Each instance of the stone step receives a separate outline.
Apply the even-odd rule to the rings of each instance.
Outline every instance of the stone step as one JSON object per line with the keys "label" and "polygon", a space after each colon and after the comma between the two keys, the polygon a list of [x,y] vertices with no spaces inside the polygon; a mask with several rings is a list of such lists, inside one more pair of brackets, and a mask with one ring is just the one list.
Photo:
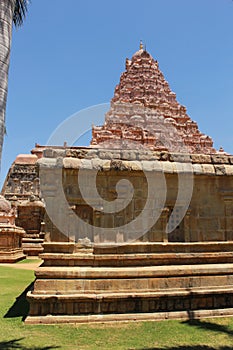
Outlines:
{"label": "stone step", "polygon": [[226,287],[233,288],[233,274],[225,276],[187,276],[171,277],[141,278],[132,278],[98,279],[49,279],[37,279],[35,282],[35,293],[51,293],[72,294],[76,292],[95,293],[111,292],[111,291],[119,293],[129,292],[133,293],[150,291],[149,292],[165,291],[177,289],[183,289],[188,290],[195,287],[200,288]]}
{"label": "stone step", "polygon": [[26,255],[31,256],[37,256],[43,252],[43,248],[42,246],[43,240],[38,238],[36,239],[28,238],[24,238],[22,241],[22,245],[23,251]]}
{"label": "stone step", "polygon": [[198,295],[202,296],[211,294],[212,295],[222,295],[222,293],[226,293],[228,295],[233,294],[233,285],[231,286],[214,286],[206,288],[194,287],[188,289],[182,288],[178,288],[168,289],[165,291],[134,291],[132,290],[124,292],[118,291],[112,292],[108,292],[104,291],[98,292],[86,293],[86,291],[82,292],[78,291],[71,293],[60,293],[56,294],[52,293],[37,293],[34,288],[34,291],[29,291],[27,297],[36,300],[44,299],[49,299],[69,301],[75,301],[78,299],[82,300],[87,299],[92,299],[99,300],[108,299],[135,298],[152,298],[156,297],[161,298],[171,296],[177,297],[188,296],[192,295],[193,296]]}
{"label": "stone step", "polygon": [[23,252],[21,248],[14,248],[10,249],[1,249],[0,254],[0,263],[13,263],[17,262],[26,258],[26,256]]}
{"label": "stone step", "polygon": [[25,233],[24,238],[27,238],[36,239],[40,238],[40,236],[37,232],[37,234],[33,234]]}
{"label": "stone step", "polygon": [[24,254],[26,254],[28,256],[37,256],[41,253],[42,249],[43,248],[40,248],[36,247],[38,248],[30,247],[31,246],[27,247],[23,246],[23,250]]}
{"label": "stone step", "polygon": [[75,324],[98,323],[103,323],[126,322],[131,321],[135,322],[148,321],[160,321],[168,319],[182,319],[186,320],[213,317],[233,317],[233,308],[225,308],[221,309],[217,309],[211,310],[208,309],[191,311],[187,310],[183,311],[178,311],[146,313],[142,313],[134,314],[136,313],[114,314],[107,314],[85,315],[63,315],[61,316],[57,315],[35,316],[28,316],[25,321],[26,324],[54,324],[71,323]]}
{"label": "stone step", "polygon": [[197,310],[212,310],[217,309],[232,308],[233,304],[233,287],[225,287],[216,288],[200,288],[180,289],[169,290],[154,292],[138,292],[130,291],[123,293],[89,293],[59,294],[40,294],[33,292],[29,292],[27,296],[31,306],[29,316],[43,316],[50,315],[54,316],[65,315],[85,315],[108,314],[138,313],[134,315],[138,318],[138,314],[143,313],[167,312],[184,311],[190,314]]}
{"label": "stone step", "polygon": [[213,264],[191,265],[156,266],[134,267],[76,267],[48,267],[40,266],[35,272],[36,278],[51,279],[101,279],[136,278],[166,277],[199,276],[208,276],[212,275],[216,276],[221,275],[233,275],[233,263],[226,263],[224,264]]}
{"label": "stone step", "polygon": [[[93,250],[94,254],[102,254],[100,255],[109,254],[126,254],[149,253],[175,253],[216,252],[233,252],[233,241],[219,241],[217,242],[198,242],[176,243],[150,242],[137,242],[126,244],[122,244],[113,246],[113,244],[103,244],[99,243],[92,246],[86,247]],[[77,253],[81,249],[85,250],[85,246],[84,246],[70,242],[47,242],[43,245],[45,253],[61,253],[68,254]]]}
{"label": "stone step", "polygon": [[46,267],[40,267],[35,271],[36,279],[34,287],[35,293],[52,293],[71,294],[75,292],[96,293],[109,292],[113,291],[117,293],[131,291],[132,293],[141,292],[156,292],[160,290],[166,291],[166,290],[198,288],[233,287],[233,264],[207,264],[203,265],[190,265],[158,266],[136,267],[116,267],[112,268],[106,267],[54,267],[50,268]]}
{"label": "stone step", "polygon": [[44,241],[44,240],[40,238],[36,238],[24,237],[23,239],[22,237],[22,242],[27,243],[41,244],[42,245]]}
{"label": "stone step", "polygon": [[104,244],[98,244],[94,245],[94,254],[102,254],[100,255],[109,254],[124,254],[147,253],[200,253],[204,252],[208,253],[213,252],[233,252],[233,242],[220,241],[222,242],[185,242],[181,243],[177,242],[169,242],[165,243],[161,242],[138,242],[122,245],[114,246],[111,244],[108,245]]}
{"label": "stone step", "polygon": [[202,264],[233,263],[233,252],[226,252],[215,252],[205,253],[201,252],[191,253],[150,253],[142,254],[144,253],[126,254],[92,254],[91,252],[84,254],[80,253],[41,253],[40,258],[44,260],[44,266],[105,266],[114,267],[119,266],[123,267],[130,266],[140,266],[163,265],[183,265]]}

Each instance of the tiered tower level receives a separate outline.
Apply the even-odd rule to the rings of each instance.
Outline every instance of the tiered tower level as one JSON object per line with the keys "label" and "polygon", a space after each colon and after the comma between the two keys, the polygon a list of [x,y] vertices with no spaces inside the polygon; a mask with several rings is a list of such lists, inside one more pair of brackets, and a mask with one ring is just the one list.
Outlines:
{"label": "tiered tower level", "polygon": [[169,151],[187,153],[211,154],[217,152],[214,148],[212,139],[199,131],[197,123],[192,120],[188,115],[185,107],[180,104],[176,99],[176,94],[172,92],[160,69],[157,61],[145,50],[141,43],[140,50],[135,53],[131,60],[126,59],[126,70],[121,76],[120,83],[116,86],[114,96],[111,101],[111,107],[105,117],[105,122],[103,126],[93,126],[92,132],[91,147],[116,148],[132,148],[134,149],[147,148],[153,151]]}

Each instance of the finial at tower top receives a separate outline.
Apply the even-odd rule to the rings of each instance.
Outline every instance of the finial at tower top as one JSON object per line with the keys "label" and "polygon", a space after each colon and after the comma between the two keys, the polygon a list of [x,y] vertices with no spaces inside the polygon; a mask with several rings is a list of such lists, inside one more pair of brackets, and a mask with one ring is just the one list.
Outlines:
{"label": "finial at tower top", "polygon": [[144,46],[141,39],[140,42],[140,50],[143,50],[144,48]]}

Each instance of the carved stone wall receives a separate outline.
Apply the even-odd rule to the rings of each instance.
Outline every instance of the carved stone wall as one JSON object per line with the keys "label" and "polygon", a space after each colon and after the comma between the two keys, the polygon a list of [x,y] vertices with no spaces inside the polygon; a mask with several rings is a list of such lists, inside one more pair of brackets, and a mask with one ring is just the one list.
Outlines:
{"label": "carved stone wall", "polygon": [[[233,156],[219,155],[189,155],[160,152],[149,153],[131,150],[131,160],[125,160],[126,152],[114,150],[90,150],[92,157],[88,156],[88,149],[82,149],[82,157],[87,157],[79,159],[81,150],[68,150],[63,154],[69,156],[63,158],[62,187],[68,204],[72,211],[85,222],[87,222],[92,226],[108,228],[119,227],[119,236],[121,226],[133,221],[144,209],[148,194],[148,185],[144,169],[155,183],[161,174],[161,170],[165,177],[167,194],[166,199],[159,218],[146,234],[140,235],[143,230],[143,222],[139,223],[134,227],[134,231],[141,241],[172,242],[223,241],[232,239],[232,207],[232,198],[231,193],[233,186]],[[166,227],[174,207],[176,207],[173,220],[178,220],[182,207],[176,206],[177,193],[179,182],[177,170],[187,159],[192,170],[193,184],[192,196],[184,217],[174,231],[167,232]],[[133,198],[124,209],[111,213],[105,213],[98,205],[98,199],[91,184],[92,172],[97,170],[96,185],[98,195],[110,203],[117,199],[117,191],[123,194],[125,190],[124,185],[117,188],[119,181],[125,179],[129,180],[133,187]],[[49,192],[49,199],[51,204],[55,209],[59,196],[57,192],[59,187],[55,180],[58,169],[56,158],[42,158],[39,163],[41,168],[46,159],[46,167],[43,171],[48,172],[42,184],[42,192],[45,200]],[[89,199],[95,204],[93,208],[84,200],[78,184],[78,175],[81,168],[88,188],[89,185]],[[68,240],[56,226],[56,222],[53,222],[53,229],[51,233],[52,240]],[[102,242],[107,237],[92,236],[91,229],[87,232],[83,231],[79,226],[80,237],[89,236],[95,243]],[[75,234],[70,226],[69,215],[66,215],[66,226],[70,228],[70,238]],[[47,231],[52,222],[46,218]],[[129,237],[117,237],[124,241],[129,241]],[[154,212],[147,215],[153,218]],[[58,207],[62,214],[64,208]]]}
{"label": "carved stone wall", "polygon": [[[54,229],[51,233],[52,242],[44,243],[44,251],[41,256],[44,262],[35,272],[36,278],[34,289],[27,294],[30,305],[29,315],[26,320],[27,324],[74,322],[78,323],[162,319],[233,315],[233,287],[232,220],[233,156],[217,155],[178,154],[163,152],[150,152],[130,150],[74,149],[63,150],[63,158],[57,156],[60,151],[49,149],[38,162],[40,171],[41,189],[46,205],[52,215],[52,220],[45,218],[47,229],[52,224]],[[129,233],[121,230],[121,226],[139,216],[144,209],[148,196],[148,184],[157,185],[158,177],[164,176],[167,192],[159,219],[146,233],[142,234],[145,221],[138,222],[133,229],[133,234],[137,236],[137,240],[132,242]],[[184,218],[172,232],[166,229],[175,206],[174,224],[178,221],[182,211],[182,200],[176,205],[180,175],[193,177],[193,191]],[[128,190],[122,179],[128,179],[133,188],[131,201],[122,209],[107,214],[99,200],[99,195],[110,204],[118,199]],[[85,225],[72,226],[72,213],[93,227],[107,227],[107,234],[88,231]],[[84,200],[78,179],[81,171],[86,196]],[[120,228],[115,236],[109,233],[114,225]],[[152,208],[148,208],[148,219],[153,218]],[[158,189],[152,200],[161,194]],[[94,203],[92,207],[88,204],[91,199]],[[96,174],[95,182],[91,177]]]}
{"label": "carved stone wall", "polygon": [[30,195],[40,196],[39,181],[39,177],[37,168],[36,164],[37,158],[36,156],[34,164],[25,161],[22,165],[22,163],[18,163],[17,159],[12,165],[7,175],[5,182],[3,186],[2,193],[5,197],[9,201],[14,203],[16,201],[20,202],[26,199],[29,199]]}

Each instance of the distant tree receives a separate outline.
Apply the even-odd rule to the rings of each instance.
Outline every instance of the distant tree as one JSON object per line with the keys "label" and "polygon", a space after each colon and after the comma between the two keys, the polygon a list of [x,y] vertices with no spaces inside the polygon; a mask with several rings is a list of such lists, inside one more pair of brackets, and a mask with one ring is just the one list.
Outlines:
{"label": "distant tree", "polygon": [[27,12],[28,0],[0,0],[0,163],[1,165],[2,150],[5,132],[5,120],[6,106],[8,86],[8,73],[9,69],[10,55],[12,35],[12,27],[14,24],[17,28],[22,25]]}

